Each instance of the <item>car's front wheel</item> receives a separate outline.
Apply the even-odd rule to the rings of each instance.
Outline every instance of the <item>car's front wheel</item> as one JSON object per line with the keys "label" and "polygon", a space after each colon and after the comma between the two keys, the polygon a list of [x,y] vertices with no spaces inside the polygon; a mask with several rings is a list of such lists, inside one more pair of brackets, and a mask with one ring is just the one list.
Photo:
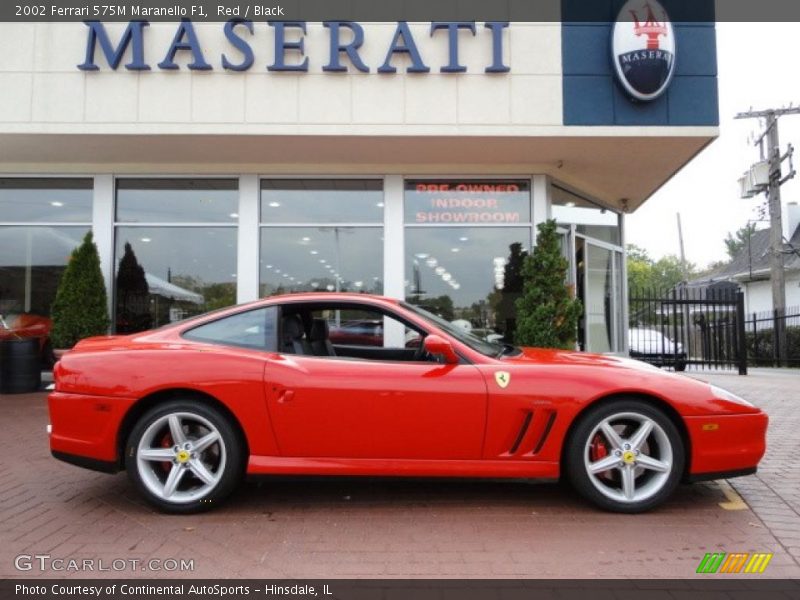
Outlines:
{"label": "car's front wheel", "polygon": [[243,475],[244,455],[237,431],[226,416],[213,407],[191,400],[173,400],[155,407],[141,417],[131,431],[125,449],[126,468],[131,481],[150,503],[165,511],[179,513],[189,513],[211,508],[222,502],[235,488]]}
{"label": "car's front wheel", "polygon": [[649,510],[663,503],[672,493],[678,484],[684,470],[685,452],[681,436],[675,425],[663,411],[643,401],[632,399],[609,402],[590,409],[578,422],[565,447],[566,474],[576,490],[586,498],[603,508],[617,512],[632,513]]}

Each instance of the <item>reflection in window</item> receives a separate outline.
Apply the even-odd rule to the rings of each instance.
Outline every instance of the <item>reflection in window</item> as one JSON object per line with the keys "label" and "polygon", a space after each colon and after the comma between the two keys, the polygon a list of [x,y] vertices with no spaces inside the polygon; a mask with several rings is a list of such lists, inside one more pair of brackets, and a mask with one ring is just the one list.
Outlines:
{"label": "reflection in window", "polygon": [[593,203],[586,199],[555,185],[552,188],[552,217],[561,225],[575,224],[577,232],[592,238],[617,245],[621,244],[621,237],[619,223],[619,215],[615,212]]}
{"label": "reflection in window", "polygon": [[264,224],[284,223],[383,223],[383,185],[381,180],[331,179],[263,179],[261,183],[261,219]]}
{"label": "reflection in window", "polygon": [[235,228],[215,227],[118,227],[116,235],[116,332],[129,333],[163,325],[211,310],[234,304],[236,300],[236,247],[237,233]]}
{"label": "reflection in window", "polygon": [[91,179],[66,178],[0,178],[0,222],[9,224],[0,228],[0,313],[9,324],[18,315],[28,314],[48,317],[59,283],[73,250],[79,245],[91,226],[93,183]]}
{"label": "reflection in window", "polygon": [[240,313],[211,322],[192,329],[182,335],[186,338],[197,341],[209,343],[244,347],[258,350],[271,351],[277,350],[277,307],[272,306]]}
{"label": "reflection in window", "polygon": [[325,227],[261,227],[260,270],[260,296],[294,292],[329,291],[383,293],[383,230],[379,227],[332,226]]}
{"label": "reflection in window", "polygon": [[93,183],[91,179],[51,178],[0,178],[0,222],[9,223],[90,223],[92,219],[92,195]]}
{"label": "reflection in window", "polygon": [[522,290],[521,266],[529,250],[531,230],[527,227],[428,227],[406,229],[406,299],[449,321],[453,322],[492,342],[512,332],[515,316],[515,302]]}
{"label": "reflection in window", "polygon": [[238,181],[231,179],[118,179],[117,184],[117,222],[164,223],[236,223],[238,219]]}
{"label": "reflection in window", "polygon": [[10,315],[31,314],[49,317],[51,305],[55,297],[59,283],[73,250],[78,246],[90,228],[85,226],[33,227],[25,226],[0,226],[0,314],[9,320]]}

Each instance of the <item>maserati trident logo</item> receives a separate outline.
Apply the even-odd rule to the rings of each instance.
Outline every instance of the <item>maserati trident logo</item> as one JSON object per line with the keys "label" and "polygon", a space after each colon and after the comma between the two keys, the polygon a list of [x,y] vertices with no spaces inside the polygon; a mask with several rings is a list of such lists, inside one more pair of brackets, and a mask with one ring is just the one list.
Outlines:
{"label": "maserati trident logo", "polygon": [[614,26],[612,36],[612,59],[617,79],[630,96],[641,101],[651,101],[662,95],[669,85],[675,69],[676,43],[673,28],[665,10],[657,0],[628,0],[621,9]]}
{"label": "maserati trident logo", "polygon": [[511,377],[511,373],[504,371],[498,371],[494,374],[496,382],[498,386],[504,389],[509,385]]}

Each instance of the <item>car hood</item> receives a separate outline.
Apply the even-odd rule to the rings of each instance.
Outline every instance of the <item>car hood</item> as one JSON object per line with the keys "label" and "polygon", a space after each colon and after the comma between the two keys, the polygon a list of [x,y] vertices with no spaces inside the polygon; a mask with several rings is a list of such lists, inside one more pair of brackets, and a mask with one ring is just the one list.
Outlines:
{"label": "car hood", "polygon": [[618,356],[553,349],[522,347],[520,355],[504,357],[502,361],[513,364],[526,364],[600,367],[604,367],[663,373],[660,369],[644,362]]}

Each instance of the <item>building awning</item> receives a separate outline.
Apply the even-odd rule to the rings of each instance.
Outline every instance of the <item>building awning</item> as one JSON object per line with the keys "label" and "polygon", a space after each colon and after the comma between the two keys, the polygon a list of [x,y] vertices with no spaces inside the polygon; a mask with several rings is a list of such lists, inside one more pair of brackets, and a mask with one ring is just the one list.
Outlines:
{"label": "building awning", "polygon": [[591,195],[613,208],[634,210],[719,135],[717,127],[643,127],[453,126],[451,135],[431,135],[411,124],[398,136],[395,128],[385,135],[380,125],[340,128],[315,126],[315,133],[324,128],[326,134],[282,134],[280,126],[254,126],[251,134],[227,135],[224,126],[205,125],[206,134],[179,134],[180,124],[161,124],[159,133],[137,124],[138,134],[123,129],[117,133],[91,133],[92,125],[78,124],[73,132],[64,124],[60,133],[0,133],[0,170],[19,173],[108,173],[159,174],[190,173],[239,174],[244,173],[317,174],[512,175],[544,174]]}

